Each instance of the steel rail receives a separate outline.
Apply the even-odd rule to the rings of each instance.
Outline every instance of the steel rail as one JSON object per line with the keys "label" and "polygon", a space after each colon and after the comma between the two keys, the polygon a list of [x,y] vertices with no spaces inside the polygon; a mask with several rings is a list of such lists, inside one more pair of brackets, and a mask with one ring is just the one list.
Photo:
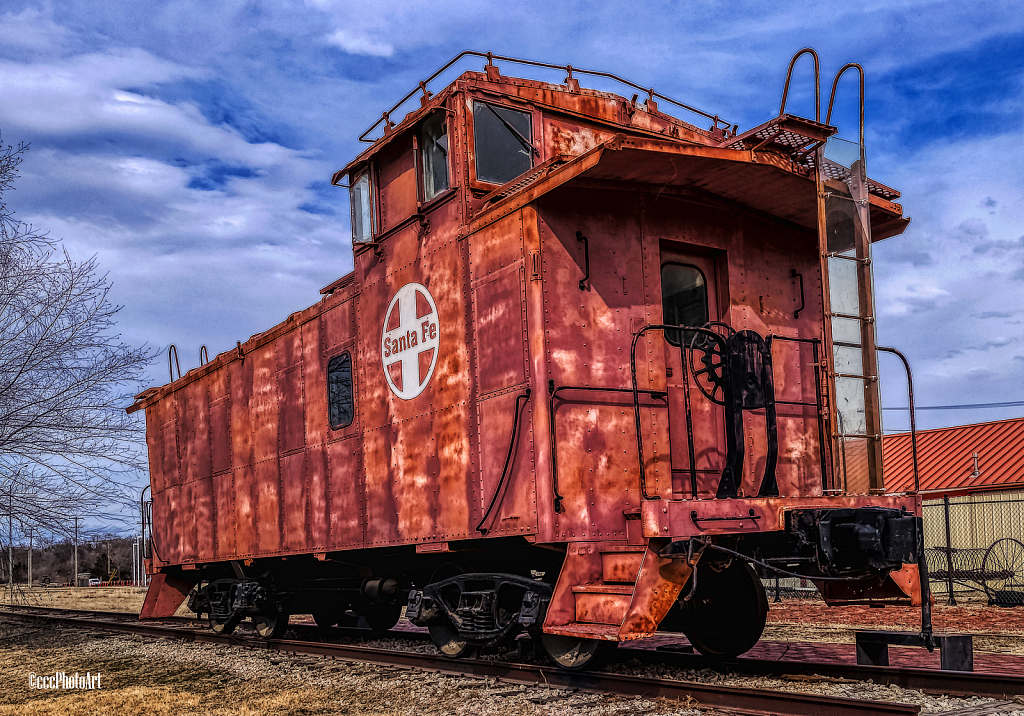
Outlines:
{"label": "steel rail", "polygon": [[[1024,676],[1002,673],[945,671],[923,668],[864,666],[855,664],[763,659],[742,657],[732,660],[710,660],[699,655],[677,651],[671,647],[652,649],[626,646],[618,650],[618,656],[625,660],[635,659],[644,663],[691,669],[710,668],[723,673],[746,674],[763,676],[814,675],[833,678],[848,678],[920,690],[931,694],[964,697],[977,696],[1009,700],[1024,693]],[[90,616],[108,619],[117,619],[129,624],[155,626],[154,622],[139,622],[135,613],[14,605],[2,607],[8,615],[55,621],[65,618],[72,619],[76,625]],[[309,624],[296,623],[288,626],[303,636],[367,637],[367,629],[336,627],[325,629]],[[392,630],[386,635],[390,638],[424,641],[429,638],[425,631]],[[200,618],[175,616],[153,621],[186,625],[206,621]],[[248,641],[235,637],[225,637],[242,643]],[[105,626],[88,621],[88,625]],[[320,644],[327,647],[344,645]],[[306,639],[303,643],[317,643]],[[446,664],[459,663],[445,660]],[[183,630],[175,629],[179,636]]]}
{"label": "steel rail", "polygon": [[801,675],[851,679],[917,690],[934,695],[944,695],[963,698],[976,697],[1011,700],[1016,696],[1024,694],[1024,677],[1002,673],[945,671],[924,668],[871,666],[854,664],[762,659],[740,657],[734,660],[709,660],[697,654],[680,653],[670,649],[660,650],[630,649],[630,656],[645,663],[666,664],[689,669],[708,668],[724,673],[771,676]]}
{"label": "steel rail", "polygon": [[545,666],[474,659],[451,660],[440,656],[362,646],[291,640],[255,640],[215,634],[211,631],[201,631],[156,625],[141,621],[112,621],[91,619],[80,616],[58,616],[56,609],[54,613],[39,613],[43,608],[36,608],[36,613],[18,610],[5,612],[9,616],[64,625],[135,634],[156,638],[169,638],[294,654],[325,656],[340,660],[410,668],[451,675],[500,680],[505,683],[584,691],[593,693],[686,700],[693,699],[705,708],[726,708],[752,713],[782,716],[860,716],[864,714],[898,715],[919,714],[920,707],[915,705],[834,697],[773,690],[760,690],[659,678],[649,678],[597,672],[573,672]]}

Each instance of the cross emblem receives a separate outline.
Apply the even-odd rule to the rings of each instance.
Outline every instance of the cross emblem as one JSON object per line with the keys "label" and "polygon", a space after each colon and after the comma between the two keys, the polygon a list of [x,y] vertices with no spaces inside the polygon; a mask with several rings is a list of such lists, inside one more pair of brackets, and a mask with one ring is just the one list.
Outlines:
{"label": "cross emblem", "polygon": [[381,354],[385,378],[394,394],[404,400],[409,400],[421,394],[430,380],[437,361],[440,332],[436,304],[426,287],[418,283],[408,283],[399,289],[391,300],[384,319],[381,343]]}

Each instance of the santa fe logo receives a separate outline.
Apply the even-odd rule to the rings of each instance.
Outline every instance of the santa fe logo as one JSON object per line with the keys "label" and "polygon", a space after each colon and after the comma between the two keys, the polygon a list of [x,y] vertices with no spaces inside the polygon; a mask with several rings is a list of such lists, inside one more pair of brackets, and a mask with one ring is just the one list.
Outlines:
{"label": "santa fe logo", "polygon": [[421,394],[430,380],[437,361],[439,338],[438,314],[435,302],[426,287],[418,283],[408,283],[398,290],[388,306],[383,325],[381,352],[384,374],[391,389],[400,399],[409,400]]}

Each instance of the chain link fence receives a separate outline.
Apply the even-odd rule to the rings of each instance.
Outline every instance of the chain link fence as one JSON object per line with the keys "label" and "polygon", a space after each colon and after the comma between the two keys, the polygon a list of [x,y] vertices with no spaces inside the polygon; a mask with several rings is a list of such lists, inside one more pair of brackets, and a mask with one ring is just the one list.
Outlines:
{"label": "chain link fence", "polygon": [[953,604],[963,601],[982,601],[1001,606],[1024,605],[1024,492],[1015,491],[946,498],[926,501],[923,510],[925,552],[932,590],[937,601]]}

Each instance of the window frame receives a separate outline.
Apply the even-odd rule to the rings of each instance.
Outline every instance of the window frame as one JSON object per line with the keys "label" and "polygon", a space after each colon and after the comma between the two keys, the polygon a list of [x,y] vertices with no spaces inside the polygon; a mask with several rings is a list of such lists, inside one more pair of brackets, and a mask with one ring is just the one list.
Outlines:
{"label": "window frame", "polygon": [[[659,277],[661,284],[662,305],[664,325],[683,325],[669,323],[668,318],[665,314],[665,289],[664,272],[667,267],[674,266],[692,269],[698,273],[703,284],[705,324],[711,320],[711,303],[712,297],[709,290],[707,275],[703,269],[699,266],[681,261],[667,261],[660,266]],[[689,348],[689,341],[685,341],[685,330],[679,341],[674,341],[670,338],[671,330],[664,330],[665,341],[674,347]]]}
{"label": "window frame", "polygon": [[[351,350],[347,348],[327,358],[325,369],[327,397],[327,420],[329,428],[333,431],[342,431],[350,427],[355,423],[356,411],[354,363]],[[331,366],[334,360],[347,356],[350,386],[351,415],[348,421],[335,425],[331,417],[332,405]]]}
{"label": "window frame", "polygon": [[[467,146],[472,149],[472,161],[468,162],[471,188],[488,192],[518,178],[536,167],[544,161],[543,152],[543,142],[538,147],[538,126],[542,129],[539,111],[531,105],[527,104],[518,105],[494,101],[477,96],[471,96],[467,112],[468,118],[465,124]],[[522,113],[530,117],[531,137],[530,168],[509,180],[500,183],[479,178],[477,173],[476,128],[476,107],[478,103]]]}
{"label": "window frame", "polygon": [[[352,241],[354,247],[366,246],[372,244],[376,239],[377,233],[376,221],[378,214],[376,206],[376,184],[371,167],[367,166],[357,173],[350,175],[349,187],[350,193],[350,205]],[[355,232],[356,208],[354,198],[357,184],[365,178],[368,184],[367,199],[369,210],[369,228],[366,239],[358,239]]]}
{"label": "window frame", "polygon": [[[415,162],[418,172],[417,188],[419,193],[418,200],[421,207],[431,206],[450,193],[455,187],[455,176],[452,163],[452,136],[449,111],[443,106],[436,111],[429,114],[419,125],[416,130],[417,152]],[[448,186],[444,189],[437,191],[431,196],[427,197],[427,170],[425,157],[427,148],[424,140],[426,123],[438,116],[442,117],[442,124],[445,130],[445,135],[448,139],[448,148],[445,158],[447,173]]]}

